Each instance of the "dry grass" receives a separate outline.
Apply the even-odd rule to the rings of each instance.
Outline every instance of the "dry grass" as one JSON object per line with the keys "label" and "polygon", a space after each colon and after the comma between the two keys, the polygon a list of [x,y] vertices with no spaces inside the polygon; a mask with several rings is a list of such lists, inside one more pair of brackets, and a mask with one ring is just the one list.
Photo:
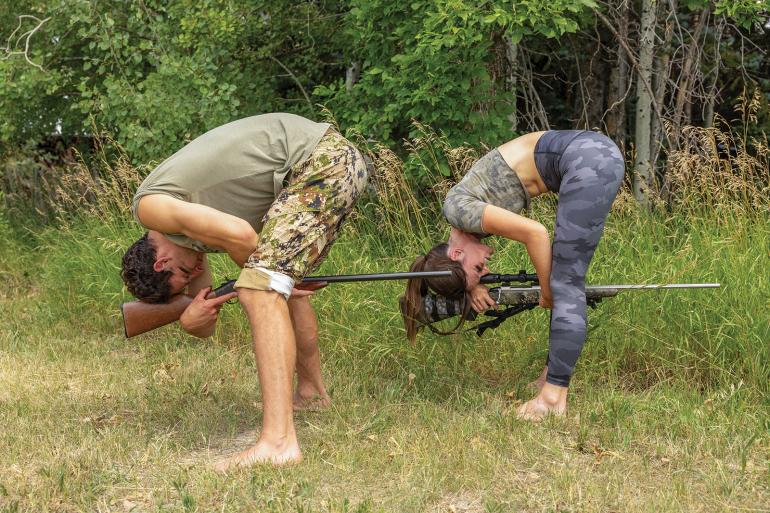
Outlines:
{"label": "dry grass", "polygon": [[[480,340],[471,335],[442,338],[424,335],[416,347],[405,344],[395,304],[400,284],[326,289],[314,299],[320,317],[324,372],[334,399],[331,409],[296,414],[305,460],[301,466],[282,469],[256,468],[221,477],[211,470],[208,462],[252,438],[262,418],[246,323],[236,308],[226,308],[215,338],[199,342],[171,327],[130,341],[121,339],[117,306],[124,297],[116,270],[121,250],[139,230],[126,218],[130,192],[142,174],[121,161],[103,160],[100,171],[75,167],[58,191],[64,213],[83,202],[91,206],[77,221],[37,233],[33,246],[17,238],[5,215],[0,212],[0,445],[0,512],[258,511],[263,512],[447,512],[770,511],[770,430],[767,309],[770,230],[766,224],[767,192],[760,178],[765,154],[702,166],[710,182],[687,173],[706,157],[706,134],[677,162],[672,194],[693,194],[674,203],[670,213],[640,214],[625,190],[615,206],[591,270],[592,282],[722,281],[726,286],[719,292],[643,294],[614,299],[590,314],[591,332],[573,385],[569,416],[534,425],[517,421],[511,412],[529,393],[525,386],[539,371],[546,351],[545,312],[530,312]],[[426,132],[404,160],[387,150],[377,151],[374,189],[331,252],[321,272],[372,272],[404,268],[420,248],[430,246],[447,227],[436,223],[438,199],[475,154],[472,150],[445,148],[440,137]],[[517,270],[527,258],[516,244],[498,244],[496,270]],[[418,192],[403,166],[425,171],[418,178],[434,185]],[[553,201],[536,202],[533,217],[545,221],[552,215]],[[216,277],[233,272],[223,260],[213,260]],[[450,173],[437,173],[443,161]]]}

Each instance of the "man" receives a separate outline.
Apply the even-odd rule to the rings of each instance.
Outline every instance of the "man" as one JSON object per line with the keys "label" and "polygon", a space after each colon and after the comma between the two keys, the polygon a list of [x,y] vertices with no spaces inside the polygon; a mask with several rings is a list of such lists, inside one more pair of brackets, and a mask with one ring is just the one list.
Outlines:
{"label": "man", "polygon": [[236,293],[210,300],[205,298],[212,281],[205,254],[224,251],[243,269],[236,283],[238,299],[249,319],[263,400],[263,427],[256,445],[215,465],[220,470],[259,463],[282,464],[298,463],[302,458],[293,423],[292,383],[295,364],[299,380],[294,400],[299,403],[317,394],[323,404],[329,401],[321,377],[316,317],[307,296],[316,286],[297,290],[293,286],[321,263],[345,219],[363,190],[367,177],[365,162],[357,149],[327,124],[313,122],[295,115],[279,113],[250,117],[218,127],[198,137],[158,166],[144,181],[136,192],[132,209],[136,220],[149,231],[125,253],[122,274],[129,291],[142,301],[165,302],[175,294],[185,293],[195,297],[180,319],[181,326],[192,335],[207,337],[213,332],[221,304]]}

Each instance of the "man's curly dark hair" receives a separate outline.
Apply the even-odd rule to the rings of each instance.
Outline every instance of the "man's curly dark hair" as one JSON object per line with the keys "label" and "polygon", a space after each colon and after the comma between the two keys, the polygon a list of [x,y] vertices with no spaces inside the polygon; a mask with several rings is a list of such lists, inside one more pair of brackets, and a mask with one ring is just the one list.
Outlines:
{"label": "man's curly dark hair", "polygon": [[122,259],[121,277],[130,293],[140,300],[149,303],[167,303],[171,295],[171,287],[169,281],[172,273],[168,271],[157,272],[153,268],[156,258],[156,250],[146,233],[128,248]]}

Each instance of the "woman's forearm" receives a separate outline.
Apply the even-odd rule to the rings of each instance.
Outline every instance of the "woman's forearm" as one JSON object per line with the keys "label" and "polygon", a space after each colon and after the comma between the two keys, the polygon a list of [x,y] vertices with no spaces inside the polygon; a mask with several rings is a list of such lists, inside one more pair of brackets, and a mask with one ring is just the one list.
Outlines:
{"label": "woman's forearm", "polygon": [[550,239],[546,230],[535,235],[528,239],[525,245],[526,248],[536,272],[543,296],[549,299],[552,297],[550,287],[550,276],[552,260],[552,251]]}
{"label": "woman's forearm", "polygon": [[552,251],[548,230],[540,223],[493,205],[486,205],[483,215],[483,227],[487,233],[502,236],[523,243],[526,248],[536,272],[541,286],[542,294],[547,298],[551,299],[550,278]]}

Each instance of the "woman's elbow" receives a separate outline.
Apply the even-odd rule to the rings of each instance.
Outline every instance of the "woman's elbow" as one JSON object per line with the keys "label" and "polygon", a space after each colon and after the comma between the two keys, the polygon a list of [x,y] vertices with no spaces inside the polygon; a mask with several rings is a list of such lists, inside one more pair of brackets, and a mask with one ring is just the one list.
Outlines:
{"label": "woman's elbow", "polygon": [[550,241],[549,233],[546,227],[539,223],[535,226],[531,226],[527,231],[526,238],[525,242],[527,245],[532,243],[536,244]]}

